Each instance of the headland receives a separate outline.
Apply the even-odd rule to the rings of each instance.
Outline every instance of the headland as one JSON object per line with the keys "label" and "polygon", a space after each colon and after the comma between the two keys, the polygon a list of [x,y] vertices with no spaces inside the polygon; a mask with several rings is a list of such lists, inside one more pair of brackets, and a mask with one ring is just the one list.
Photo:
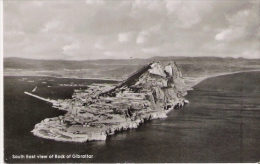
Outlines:
{"label": "headland", "polygon": [[[67,113],[63,116],[45,119],[36,125],[32,131],[33,134],[40,137],[60,141],[79,142],[83,142],[95,140],[106,140],[107,135],[111,135],[118,131],[126,130],[136,128],[142,123],[147,120],[162,118],[166,118],[168,113],[173,109],[180,108],[186,103],[189,103],[184,98],[190,88],[185,84],[181,73],[174,62],[163,64],[160,62],[153,62],[144,66],[132,74],[125,80],[115,86],[113,86],[106,84],[91,84],[88,89],[82,90],[76,90],[72,96],[72,99],[58,100],[47,100],[52,103],[54,108],[67,111]],[[25,93],[37,98],[39,97],[27,92]],[[46,100],[44,98],[39,99]]]}

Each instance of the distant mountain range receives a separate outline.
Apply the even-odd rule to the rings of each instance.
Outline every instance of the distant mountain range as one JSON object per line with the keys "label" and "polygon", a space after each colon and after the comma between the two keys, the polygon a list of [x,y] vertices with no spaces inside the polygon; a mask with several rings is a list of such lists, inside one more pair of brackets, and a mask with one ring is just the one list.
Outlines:
{"label": "distant mountain range", "polygon": [[260,59],[254,59],[236,58],[238,59],[233,58],[229,58],[209,57],[154,57],[146,59],[111,59],[89,60],[84,60],[80,61],[76,60],[50,60],[36,59],[32,59],[13,57],[9,57],[11,58],[4,58],[4,68],[30,69],[82,69],[86,69],[90,67],[93,68],[97,67],[97,65],[133,65],[146,64],[153,61],[174,61],[182,63],[185,62],[200,62],[206,63],[204,62],[211,63],[231,63],[229,62],[236,63],[243,63],[251,65],[255,65],[260,64]]}
{"label": "distant mountain range", "polygon": [[260,59],[229,58],[209,57],[154,57],[147,59],[111,59],[89,60],[76,61],[74,60],[54,60],[32,59],[21,58],[13,57],[8,58],[4,58],[4,75],[40,75],[68,77],[78,77],[82,78],[85,77],[98,78],[102,77],[109,78],[124,78],[128,75],[132,73],[136,70],[140,68],[144,65],[153,61],[159,61],[164,62],[175,61],[178,66],[183,73],[184,76],[192,76],[198,74],[206,74],[220,72],[227,72],[247,70],[251,70],[260,69]]}

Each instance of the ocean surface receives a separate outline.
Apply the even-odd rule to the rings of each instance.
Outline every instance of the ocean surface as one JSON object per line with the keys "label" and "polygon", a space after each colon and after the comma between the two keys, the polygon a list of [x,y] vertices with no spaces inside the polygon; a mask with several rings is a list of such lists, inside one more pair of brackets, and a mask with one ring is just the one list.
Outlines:
{"label": "ocean surface", "polygon": [[[148,121],[143,124],[137,129],[119,132],[114,135],[108,137],[106,141],[101,141],[81,143],[74,143],[55,141],[41,138],[34,136],[31,132],[36,124],[46,118],[55,117],[64,114],[65,112],[52,108],[51,104],[24,94],[24,91],[31,91],[37,85],[36,94],[46,98],[56,99],[61,98],[71,98],[74,89],[85,88],[91,83],[109,83],[109,81],[95,80],[88,80],[66,79],[47,77],[29,77],[25,80],[20,79],[23,77],[4,77],[4,156],[5,162],[119,162],[260,162],[260,72],[249,72],[222,76],[206,79],[194,87],[194,90],[190,91],[186,97],[191,102],[183,108],[173,111],[168,114],[168,118],[156,120]],[[29,158],[18,159],[15,157],[22,155],[46,155],[49,159]],[[87,86],[59,86],[58,84],[83,84]],[[64,155],[65,159],[50,158],[53,155]],[[77,158],[77,155],[87,155],[93,158]]]}

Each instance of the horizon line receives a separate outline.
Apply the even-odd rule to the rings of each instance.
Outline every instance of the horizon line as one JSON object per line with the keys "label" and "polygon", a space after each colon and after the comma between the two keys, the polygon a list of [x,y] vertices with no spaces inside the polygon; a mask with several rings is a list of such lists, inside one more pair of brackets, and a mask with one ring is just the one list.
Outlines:
{"label": "horizon line", "polygon": [[169,57],[175,58],[173,57],[182,58],[213,58],[230,59],[237,59],[254,60],[259,60],[260,58],[252,58],[236,57],[228,57],[212,56],[155,56],[148,58],[120,58],[112,59],[108,58],[92,59],[84,59],[80,60],[74,59],[70,60],[70,59],[51,59],[45,58],[47,59],[39,58],[41,59],[33,58],[19,57],[15,57],[16,56],[12,57],[3,57],[3,59],[14,58],[22,59],[35,60],[51,60],[55,61],[56,60],[56,61],[60,60],[67,61],[89,61],[106,60],[148,60],[154,58],[171,58]]}

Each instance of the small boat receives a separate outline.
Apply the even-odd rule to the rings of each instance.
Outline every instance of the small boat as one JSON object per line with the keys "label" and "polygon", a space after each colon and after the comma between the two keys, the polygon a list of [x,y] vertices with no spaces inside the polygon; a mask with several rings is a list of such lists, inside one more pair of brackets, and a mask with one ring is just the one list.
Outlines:
{"label": "small boat", "polygon": [[34,92],[35,92],[37,88],[37,86],[31,91]]}

